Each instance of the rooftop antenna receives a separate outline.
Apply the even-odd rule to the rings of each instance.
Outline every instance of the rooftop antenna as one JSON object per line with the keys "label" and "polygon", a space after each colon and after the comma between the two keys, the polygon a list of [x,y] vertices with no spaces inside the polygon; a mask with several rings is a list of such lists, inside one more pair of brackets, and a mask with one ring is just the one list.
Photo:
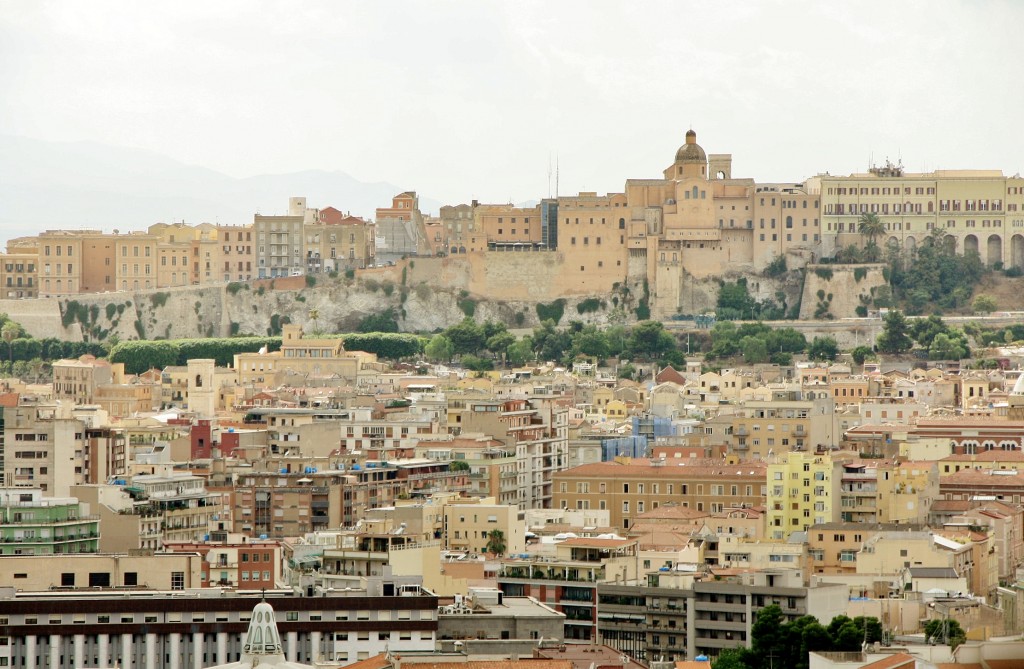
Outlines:
{"label": "rooftop antenna", "polygon": [[559,179],[560,175],[559,168],[559,158],[556,153],[556,160],[555,183],[555,197],[558,198],[559,196]]}

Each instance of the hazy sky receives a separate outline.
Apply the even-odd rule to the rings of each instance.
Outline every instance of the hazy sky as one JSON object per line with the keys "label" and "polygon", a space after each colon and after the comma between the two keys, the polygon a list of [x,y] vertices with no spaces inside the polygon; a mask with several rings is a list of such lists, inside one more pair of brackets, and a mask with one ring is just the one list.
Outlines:
{"label": "hazy sky", "polygon": [[691,125],[707,152],[733,153],[733,174],[765,181],[798,181],[817,172],[846,173],[901,155],[907,169],[995,168],[1011,174],[1024,170],[1022,51],[1017,34],[1024,23],[1024,2],[888,1],[681,2],[451,1],[410,2],[86,1],[47,2],[0,0],[0,132],[50,140],[88,140],[143,148],[237,176],[315,169],[342,170],[363,181],[388,181],[447,202],[527,200],[548,195],[548,159],[559,155],[562,194],[583,190],[620,191],[626,178],[659,177]]}

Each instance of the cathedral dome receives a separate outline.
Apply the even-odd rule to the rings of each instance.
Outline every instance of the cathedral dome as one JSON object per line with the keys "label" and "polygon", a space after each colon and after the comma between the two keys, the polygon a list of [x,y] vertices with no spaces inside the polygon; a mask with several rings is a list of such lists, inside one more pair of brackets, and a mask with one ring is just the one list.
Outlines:
{"label": "cathedral dome", "polygon": [[691,129],[686,132],[685,144],[679,148],[676,154],[675,162],[697,162],[706,163],[707,159],[705,151],[696,142],[696,133]]}

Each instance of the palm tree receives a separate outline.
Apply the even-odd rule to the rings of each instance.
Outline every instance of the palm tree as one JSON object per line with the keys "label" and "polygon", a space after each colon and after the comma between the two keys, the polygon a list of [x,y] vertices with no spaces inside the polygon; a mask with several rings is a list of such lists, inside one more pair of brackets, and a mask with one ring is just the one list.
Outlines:
{"label": "palm tree", "polygon": [[498,555],[503,555],[507,548],[503,531],[495,529],[488,534],[488,540],[486,548],[488,552]]}
{"label": "palm tree", "polygon": [[8,344],[9,360],[13,363],[13,357],[12,344],[13,340],[19,338],[22,334],[22,328],[16,321],[7,320],[0,329],[0,336]]}
{"label": "palm tree", "polygon": [[314,336],[318,336],[321,334],[318,325],[318,321],[320,316],[319,309],[315,307],[311,309],[310,308],[308,316],[312,320],[314,324],[314,328],[313,332]]}
{"label": "palm tree", "polygon": [[870,212],[865,212],[860,217],[858,224],[858,232],[868,238],[869,244],[874,245],[876,237],[883,234],[886,230],[886,226],[876,213]]}

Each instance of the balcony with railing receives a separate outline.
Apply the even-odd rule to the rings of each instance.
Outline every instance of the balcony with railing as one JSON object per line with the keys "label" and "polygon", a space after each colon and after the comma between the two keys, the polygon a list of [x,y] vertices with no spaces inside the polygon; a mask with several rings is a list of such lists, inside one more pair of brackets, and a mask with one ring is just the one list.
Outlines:
{"label": "balcony with railing", "polygon": [[503,564],[498,577],[503,580],[540,581],[549,581],[571,583],[595,583],[604,580],[606,572],[604,567],[598,567],[579,565],[571,566],[567,564],[527,564]]}

